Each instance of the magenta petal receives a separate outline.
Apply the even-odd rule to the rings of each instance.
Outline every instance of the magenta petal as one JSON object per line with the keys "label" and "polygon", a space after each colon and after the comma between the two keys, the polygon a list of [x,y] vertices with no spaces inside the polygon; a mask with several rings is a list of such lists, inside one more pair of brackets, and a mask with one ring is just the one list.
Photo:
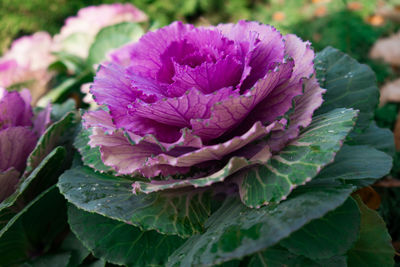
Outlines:
{"label": "magenta petal", "polygon": [[195,89],[188,90],[185,94],[180,97],[172,98],[165,98],[154,103],[148,104],[143,103],[136,106],[133,112],[136,116],[150,119],[167,125],[171,125],[181,127],[190,127],[190,120],[194,118],[202,119],[210,117],[212,108],[214,104],[227,98],[230,96],[238,96],[238,92],[234,92],[232,88],[224,88],[217,91],[213,94],[206,95],[200,91]]}
{"label": "magenta petal", "polygon": [[[137,72],[141,74],[151,78],[156,79],[158,71],[161,67],[161,61],[160,56],[172,42],[180,38],[190,30],[193,29],[193,25],[185,24],[181,22],[175,22],[167,26],[162,28],[154,32],[149,32],[141,37],[141,38],[138,42],[131,46],[130,56],[131,60],[129,65],[133,67]],[[114,57],[116,56],[114,52]]]}
{"label": "magenta petal", "polygon": [[[185,128],[180,131],[181,136],[177,141],[170,143],[160,142],[157,138],[152,135],[139,136],[129,131],[125,132],[125,136],[130,139],[130,141],[136,144],[145,142],[159,146],[160,151],[169,151],[174,149],[178,147],[195,148],[200,148],[204,146],[200,138],[192,134],[190,130]],[[98,129],[95,131],[102,131],[106,134],[110,134],[117,131],[113,123],[110,115],[105,111],[100,109],[95,111],[86,112],[83,116],[83,127],[90,129]],[[94,145],[98,144],[95,141]]]}
{"label": "magenta petal", "polygon": [[251,47],[247,55],[247,63],[251,68],[251,72],[244,82],[242,87],[245,89],[251,88],[257,80],[263,78],[269,70],[273,68],[276,63],[282,62],[285,55],[284,42],[281,34],[273,27],[269,25],[262,24],[255,22],[240,21],[236,24],[221,24],[217,26],[219,30],[221,30],[224,35],[230,39],[238,41],[238,42],[243,41],[245,35],[252,39],[251,35],[256,33],[259,41]]}
{"label": "magenta petal", "polygon": [[8,127],[19,126],[32,126],[32,121],[33,113],[31,108],[29,104],[25,102],[25,99],[17,92],[3,92],[3,96],[0,101],[0,130]]}
{"label": "magenta petal", "polygon": [[137,145],[133,146],[122,132],[114,132],[105,136],[104,131],[94,128],[93,133],[90,137],[90,141],[89,143],[92,147],[99,146],[104,164],[112,167],[120,174],[132,174],[137,173],[137,170],[144,166],[144,164],[149,157],[153,154],[158,154],[161,150],[155,145],[146,143],[141,145]]}
{"label": "magenta petal", "polygon": [[82,122],[84,127],[88,129],[90,128],[97,127],[103,129],[106,133],[110,133],[116,130],[115,126],[109,113],[101,109],[99,109],[100,110],[86,112],[82,117]]}
{"label": "magenta petal", "polygon": [[90,90],[94,97],[97,104],[101,105],[105,104],[111,107],[117,108],[121,106],[125,107],[137,98],[136,97],[134,92],[131,88],[131,81],[125,77],[124,69],[120,66],[115,64],[110,64],[106,66],[101,65],[97,73],[93,84]]}
{"label": "magenta petal", "polygon": [[157,81],[150,78],[143,77],[134,73],[132,69],[128,69],[128,74],[131,81],[132,90],[136,90],[136,97],[146,102],[154,102],[157,98],[164,97],[164,92],[166,92],[166,88],[158,84]]}
{"label": "magenta petal", "polygon": [[295,65],[293,71],[293,75],[290,80],[295,82],[303,78],[309,78],[313,75],[314,71],[314,66],[313,61],[315,56],[314,52],[311,48],[309,42],[303,42],[297,35],[289,34],[284,37],[285,41],[285,50],[288,55],[295,61]]}
{"label": "magenta petal", "polygon": [[[248,116],[248,115],[256,105],[268,96],[277,86],[281,84],[290,77],[292,70],[292,63],[290,60],[288,63],[282,64],[278,70],[270,72],[262,79],[258,81],[254,87],[243,95],[238,96],[234,96],[218,103],[214,107],[210,118],[203,120],[191,120],[193,133],[199,136],[204,140],[210,140],[218,137],[228,132],[234,128]],[[252,120],[253,125],[256,122]],[[283,115],[284,113],[279,114]]]}
{"label": "magenta petal", "polygon": [[227,56],[226,58],[218,60],[216,63],[210,62],[206,62],[194,68],[187,65],[183,66],[175,63],[175,76],[173,77],[174,83],[170,86],[171,90],[179,92],[177,95],[182,95],[182,93],[191,88],[196,88],[205,94],[209,94],[221,88],[228,87],[234,87],[239,83],[243,69],[243,65],[233,56]]}
{"label": "magenta petal", "polygon": [[276,123],[267,126],[263,126],[260,122],[257,122],[246,133],[241,136],[235,137],[230,140],[223,143],[209,146],[205,146],[192,152],[187,153],[177,156],[172,156],[165,154],[160,154],[154,157],[149,158],[149,159],[146,163],[147,166],[162,165],[167,165],[179,167],[190,167],[200,163],[215,160],[220,160],[227,155],[241,148],[254,141],[267,135],[276,125]]}
{"label": "magenta petal", "polygon": [[[295,61],[293,76],[290,80],[289,86],[296,86],[296,81],[301,80],[304,85],[304,94],[295,99],[295,110],[290,116],[290,121],[289,128],[284,131],[279,131],[272,133],[269,143],[272,149],[276,151],[280,149],[289,141],[298,135],[301,128],[307,127],[311,122],[314,111],[322,104],[323,100],[322,94],[326,91],[320,87],[314,73],[313,61],[314,57],[314,53],[308,42],[303,42],[301,39],[294,35],[285,35],[286,43],[286,48],[289,54]],[[314,74],[315,76],[309,77]]]}
{"label": "magenta petal", "polygon": [[181,137],[176,141],[171,143],[161,142],[153,135],[146,135],[143,137],[130,132],[124,132],[134,144],[145,142],[158,145],[162,151],[170,151],[175,149],[179,149],[180,151],[185,150],[191,150],[194,148],[200,148],[204,146],[201,139],[197,136],[193,135],[191,130],[185,128],[181,130]]}
{"label": "magenta petal", "polygon": [[251,113],[249,117],[255,120],[268,121],[273,120],[277,117],[287,112],[293,105],[292,101],[294,97],[302,94],[304,81],[310,77],[314,71],[313,65],[314,53],[308,42],[303,42],[301,39],[294,35],[285,35],[285,50],[294,62],[293,72],[290,78],[282,85],[278,87],[270,94],[268,98],[258,104]]}
{"label": "magenta petal", "polygon": [[272,132],[269,140],[268,141],[268,145],[271,147],[272,151],[278,151],[284,147],[289,141],[297,137],[301,128],[307,127],[312,121],[312,116],[315,110],[322,104],[323,100],[322,94],[326,91],[320,87],[317,80],[315,76],[312,76],[309,80],[305,82],[305,90],[304,94],[299,97],[295,99],[295,108],[294,112],[290,116],[290,123],[288,128],[282,131],[276,131]]}
{"label": "magenta petal", "polygon": [[[122,128],[142,135],[149,134],[155,134],[160,140],[169,141],[174,141],[180,138],[179,128],[177,128],[162,124],[152,120],[136,116],[131,110],[138,97],[138,92],[131,87],[131,81],[125,76],[124,69],[120,66],[113,64],[106,66],[102,66],[97,73],[93,86],[91,87],[91,91],[95,98],[95,101],[100,105],[107,105],[116,128]],[[162,133],[163,135],[159,137],[158,133]]]}
{"label": "magenta petal", "polygon": [[5,199],[15,192],[17,184],[18,184],[19,180],[20,173],[16,170],[13,168],[9,168],[8,170],[1,172],[0,173],[0,203]]}
{"label": "magenta petal", "polygon": [[20,126],[16,127],[13,127],[1,130],[0,133],[0,171],[4,171],[11,167],[13,167],[20,172],[24,170],[26,162],[28,156],[34,148],[37,140],[36,135],[32,131],[27,128]]}
{"label": "magenta petal", "polygon": [[[171,143],[160,142],[157,138],[151,135],[140,136],[128,131],[125,133],[133,143],[138,143],[145,142],[158,145],[162,151],[169,151],[176,147],[181,146],[193,148],[202,148],[203,144],[200,138],[192,134],[190,130],[185,128],[180,131],[181,135],[179,139],[175,142]],[[111,117],[105,110],[101,110],[94,111],[88,112],[83,115],[83,126],[88,129],[93,128],[99,128],[107,134],[111,133],[117,130],[112,122]]]}

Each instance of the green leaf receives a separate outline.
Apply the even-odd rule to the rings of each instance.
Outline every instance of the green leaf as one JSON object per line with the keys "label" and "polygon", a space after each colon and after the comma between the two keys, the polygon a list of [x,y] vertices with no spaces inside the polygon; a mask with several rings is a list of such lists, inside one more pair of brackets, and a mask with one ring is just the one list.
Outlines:
{"label": "green leaf", "polygon": [[107,53],[113,49],[118,48],[125,44],[129,42],[134,42],[138,40],[142,36],[144,32],[142,28],[138,24],[129,22],[126,22],[104,28],[97,34],[96,38],[89,51],[88,62],[91,65],[100,63],[107,58],[106,57]]}
{"label": "green leaf", "polygon": [[63,265],[69,267],[74,267],[79,265],[88,256],[89,256],[90,252],[77,238],[71,231],[64,240],[60,248],[61,251],[65,251],[70,253],[70,257],[66,265]]}
{"label": "green leaf", "polygon": [[93,148],[88,144],[90,140],[89,136],[92,134],[91,129],[86,129],[83,127],[77,136],[74,141],[74,147],[78,150],[81,155],[82,159],[84,165],[88,166],[100,172],[111,172],[112,168],[104,164],[101,158],[100,148],[98,147]]}
{"label": "green leaf", "polygon": [[63,253],[51,254],[41,256],[30,262],[25,263],[21,266],[26,267],[49,267],[47,266],[56,267],[63,267],[67,266],[71,256],[71,252],[61,252]]}
{"label": "green leaf", "polygon": [[375,121],[373,121],[365,131],[350,139],[346,141],[346,144],[353,145],[369,145],[375,148],[388,154],[393,157],[395,153],[394,137],[392,131],[385,128],[381,128],[376,125]]}
{"label": "green leaf", "polygon": [[180,266],[203,265],[208,266],[243,257],[269,247],[280,241],[299,229],[312,220],[322,217],[328,212],[343,204],[352,190],[351,186],[345,186],[337,184],[325,184],[314,186],[304,186],[295,190],[287,200],[279,204],[271,204],[258,209],[252,209],[242,204],[238,198],[230,197],[210,218],[206,224],[207,230],[201,235],[192,236],[170,257],[168,266]]}
{"label": "green leaf", "polygon": [[53,149],[55,147],[60,144],[64,142],[66,138],[71,138],[76,124],[76,117],[74,113],[70,112],[64,116],[61,120],[52,124],[39,139],[34,150],[30,154],[27,161],[27,166],[25,170],[24,177],[27,177]]}
{"label": "green leaf", "polygon": [[56,122],[62,119],[67,113],[75,110],[76,108],[76,104],[74,99],[68,99],[68,100],[61,104],[52,104],[51,113],[51,120]]}
{"label": "green leaf", "polygon": [[376,108],[375,113],[375,118],[376,122],[379,127],[393,129],[395,125],[396,122],[399,109],[397,103],[388,103],[384,105],[384,106]]}
{"label": "green leaf", "polygon": [[310,125],[300,133],[299,137],[290,143],[276,155],[275,155],[264,165],[257,166],[240,172],[237,176],[239,180],[239,190],[242,201],[250,207],[258,207],[273,202],[278,202],[286,198],[295,187],[306,183],[316,176],[319,171],[327,164],[333,161],[337,151],[339,150],[345,137],[353,127],[357,112],[350,109],[336,109],[325,114],[321,115],[315,117]]}
{"label": "green leaf", "polygon": [[346,266],[346,257],[342,256],[336,256],[329,259],[323,260],[313,261],[305,257],[290,253],[290,252],[281,246],[277,245],[277,246],[272,247],[265,250],[257,253],[252,256],[249,262],[248,267],[259,267],[257,266],[270,267],[294,266],[301,267],[329,267]]}
{"label": "green leaf", "polygon": [[55,52],[57,53],[53,53],[56,57],[57,59],[47,68],[51,71],[53,70],[57,72],[63,72],[69,74],[74,74],[79,73],[85,70],[87,66],[86,65],[86,61],[80,57],[66,52]]}
{"label": "green leaf", "polygon": [[67,171],[60,177],[58,185],[62,193],[68,200],[79,208],[90,212],[94,212],[122,222],[132,224],[146,230],[156,230],[162,233],[179,235],[185,237],[201,232],[204,224],[210,213],[210,196],[208,192],[203,190],[193,190],[189,192],[164,192],[149,194],[139,194],[137,195],[132,192],[132,180],[122,177],[116,177],[106,174],[98,173],[87,167],[77,167]]}
{"label": "green leaf", "polygon": [[63,82],[56,87],[51,89],[51,90],[38,100],[37,105],[39,107],[45,107],[50,103],[54,103],[58,101],[68,94],[71,90],[77,83],[78,81],[76,77],[72,77],[72,78],[65,79]]}
{"label": "green leaf", "polygon": [[296,255],[301,255],[314,260],[331,258],[331,257],[345,254],[353,245],[357,239],[360,225],[360,213],[356,203],[352,198],[349,198],[343,205],[327,214],[323,217],[312,221],[308,224],[292,234],[287,238],[281,241],[280,244]]}
{"label": "green leaf", "polygon": [[77,32],[72,34],[71,34],[62,40],[61,47],[60,51],[64,51],[73,55],[76,53],[77,55],[82,49],[82,47],[88,49],[85,47],[89,47],[91,42],[93,41],[91,36],[90,35],[83,32]]}
{"label": "green leaf", "polygon": [[59,176],[63,170],[62,163],[65,157],[65,149],[62,147],[58,147],[47,155],[36,169],[25,179],[19,184],[15,192],[1,203],[0,204],[0,230],[7,224],[9,220],[25,206],[38,196],[42,192],[56,183]]}
{"label": "green leaf", "polygon": [[352,146],[344,145],[337,155],[334,162],[323,169],[317,177],[316,179],[327,179],[331,180],[338,179],[344,180],[348,183],[351,183],[356,185],[363,184],[365,186],[372,183],[378,179],[389,173],[392,167],[392,158],[387,154],[369,146]]}
{"label": "green leaf", "polygon": [[387,231],[385,223],[376,211],[370,209],[358,198],[356,198],[361,214],[361,225],[359,234],[359,238],[352,249],[347,253],[348,257],[348,267],[365,266],[374,266],[378,267],[383,266],[394,266],[394,249],[391,244],[391,238]]}
{"label": "green leaf", "polygon": [[328,47],[317,54],[314,61],[318,79],[321,87],[327,89],[324,95],[324,101],[321,107],[316,111],[316,115],[325,113],[336,108],[352,108],[360,111],[356,127],[363,129],[369,126],[370,120],[373,118],[374,110],[378,103],[379,95],[379,89],[377,88],[375,74],[367,65],[361,64],[354,59],[340,51],[332,47]]}
{"label": "green leaf", "polygon": [[216,172],[206,176],[193,179],[168,179],[168,183],[152,183],[139,181],[135,182],[135,187],[137,187],[138,191],[142,192],[146,194],[169,189],[176,189],[188,187],[193,187],[197,188],[202,187],[208,187],[212,184],[222,182],[231,175],[252,163],[243,157],[232,157],[224,167]]}
{"label": "green leaf", "polygon": [[66,213],[65,200],[54,185],[37,197],[7,223],[7,225],[0,230],[0,261],[3,266],[8,266],[20,263],[45,253],[49,250],[54,239],[63,231],[66,226]]}
{"label": "green leaf", "polygon": [[183,243],[183,240],[177,236],[169,236],[163,235],[155,231],[143,231],[138,228],[120,221],[113,220],[97,214],[89,213],[79,209],[72,205],[68,206],[68,220],[72,230],[76,235],[93,254],[97,257],[115,264],[134,266],[162,265],[166,262],[167,258],[179,245]]}
{"label": "green leaf", "polygon": [[[106,266],[106,262],[107,261],[101,260],[97,260],[88,264],[82,265],[79,267],[104,267]],[[107,266],[111,266],[109,265],[107,265]]]}

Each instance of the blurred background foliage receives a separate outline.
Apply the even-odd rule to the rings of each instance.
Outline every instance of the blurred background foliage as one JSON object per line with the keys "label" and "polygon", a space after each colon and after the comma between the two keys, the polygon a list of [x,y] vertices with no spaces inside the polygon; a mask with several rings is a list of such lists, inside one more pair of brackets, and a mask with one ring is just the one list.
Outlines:
{"label": "blurred background foliage", "polygon": [[[310,40],[315,50],[318,51],[329,45],[339,49],[360,61],[367,64],[376,72],[379,86],[389,81],[400,77],[400,69],[385,62],[370,59],[368,55],[371,48],[379,38],[390,36],[400,29],[400,0],[360,0],[356,1],[334,0],[129,0],[121,0],[117,1],[103,0],[0,0],[0,54],[8,48],[13,39],[39,31],[46,31],[53,35],[57,33],[67,17],[75,15],[80,8],[91,5],[97,5],[105,3],[128,2],[133,4],[145,12],[149,16],[152,27],[160,27],[176,20],[202,25],[216,24],[224,22],[235,22],[240,19],[255,20],[276,26],[282,33],[294,33],[306,40]],[[373,187],[379,192],[380,212],[386,222],[392,235],[395,247],[400,250],[400,233],[399,229],[400,217],[400,184],[393,183],[382,183]],[[390,102],[376,109],[375,116],[378,126],[393,129],[397,142],[398,150],[400,146],[399,102]],[[394,158],[394,166],[391,177],[400,178],[400,151]],[[396,120],[399,125],[397,133],[395,129]]]}
{"label": "blurred background foliage", "polygon": [[157,26],[163,26],[175,20],[181,20],[196,24],[215,24],[223,22],[235,22],[240,19],[257,20],[264,23],[272,24],[284,33],[292,32],[313,43],[314,49],[319,50],[328,45],[333,46],[349,54],[358,60],[367,63],[376,71],[379,83],[381,83],[392,74],[391,69],[379,62],[369,60],[367,56],[370,48],[379,37],[388,35],[400,27],[390,21],[383,21],[380,17],[375,15],[377,9],[382,5],[390,5],[395,6],[400,4],[399,0],[382,1],[378,0],[362,0],[356,1],[334,0],[172,0],[124,0],[120,1],[104,0],[0,0],[0,51],[4,52],[10,44],[12,40],[18,37],[42,30],[47,31],[52,34],[57,33],[67,17],[75,15],[80,8],[90,5],[98,5],[103,3],[130,2],[148,14],[152,22]]}

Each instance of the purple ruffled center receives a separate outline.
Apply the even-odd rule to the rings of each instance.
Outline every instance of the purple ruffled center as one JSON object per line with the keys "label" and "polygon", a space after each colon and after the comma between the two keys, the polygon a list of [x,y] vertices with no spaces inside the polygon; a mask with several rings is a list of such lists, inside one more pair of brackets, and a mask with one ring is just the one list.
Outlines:
{"label": "purple ruffled center", "polygon": [[[262,99],[255,99],[233,104],[231,99],[243,96],[253,97],[250,91],[254,86],[279,64],[284,64],[284,42],[282,37],[274,28],[267,26],[270,36],[266,37],[256,31],[248,31],[248,38],[227,38],[219,28],[198,28],[180,23],[175,23],[155,32],[151,32],[142,37],[137,44],[129,45],[112,55],[113,61],[98,72],[92,91],[98,104],[108,106],[110,113],[117,128],[122,128],[141,136],[152,134],[161,141],[174,142],[180,138],[182,129],[187,128],[200,137],[206,143],[234,130],[248,116],[250,112]],[[221,112],[229,116],[220,116],[217,106],[222,104],[227,106],[225,111]],[[214,133],[203,129],[208,127],[215,128]],[[280,85],[283,81],[278,81],[274,86]],[[264,89],[268,91],[263,97],[267,96],[269,88]],[[247,111],[236,111],[243,108]],[[281,115],[287,111],[282,109]]]}

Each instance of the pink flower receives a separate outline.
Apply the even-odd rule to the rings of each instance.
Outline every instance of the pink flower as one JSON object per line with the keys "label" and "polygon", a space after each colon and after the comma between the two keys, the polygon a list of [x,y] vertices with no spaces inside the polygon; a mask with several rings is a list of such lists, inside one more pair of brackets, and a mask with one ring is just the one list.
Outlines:
{"label": "pink flower", "polygon": [[[60,33],[54,37],[56,44],[55,50],[62,50],[79,56],[84,58],[87,57],[89,48],[96,34],[104,27],[124,22],[141,22],[147,20],[147,16],[140,10],[130,4],[125,4],[115,3],[117,4],[107,5],[91,6],[81,9],[76,16],[68,18],[65,22],[65,24],[61,29]],[[64,42],[69,38],[73,38],[75,36],[74,42],[70,42],[66,45]]]}
{"label": "pink flower", "polygon": [[47,83],[51,79],[52,74],[46,70],[55,57],[51,54],[52,40],[51,36],[45,32],[38,32],[30,36],[25,36],[18,39],[13,42],[11,47],[0,60],[0,87],[8,87],[19,84],[20,84],[30,88],[34,102],[45,92]]}

